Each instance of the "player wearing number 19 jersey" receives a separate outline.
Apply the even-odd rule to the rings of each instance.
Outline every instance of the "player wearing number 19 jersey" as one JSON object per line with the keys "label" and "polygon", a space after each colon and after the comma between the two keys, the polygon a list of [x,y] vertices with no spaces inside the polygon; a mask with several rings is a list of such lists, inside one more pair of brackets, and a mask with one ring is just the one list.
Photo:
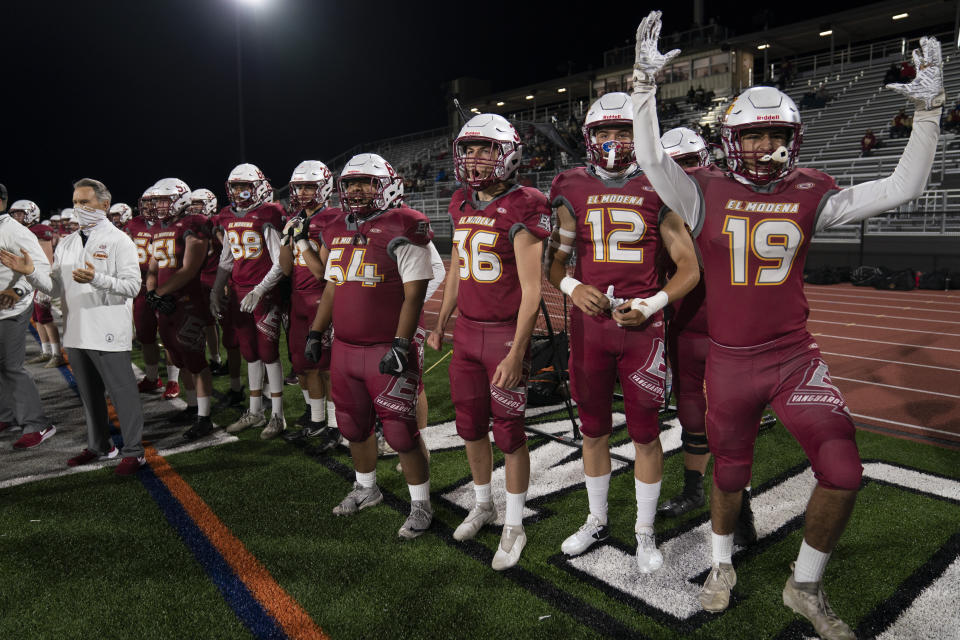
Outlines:
{"label": "player wearing number 19 jersey", "polygon": [[654,11],[639,28],[634,79],[635,130],[638,160],[664,201],[682,215],[695,234],[701,234],[711,343],[706,366],[707,432],[714,463],[714,489],[711,496],[713,567],[700,594],[701,605],[710,612],[726,609],[736,577],[731,561],[732,534],[742,489],[749,480],[760,413],[768,402],[808,456],[817,482],[807,508],[804,538],[793,572],[783,589],[784,604],[812,622],[822,638],[854,638],[851,630],[830,608],[820,585],[825,565],[851,514],[862,473],[851,416],[806,325],[808,307],[803,291],[803,265],[813,234],[836,225],[855,222],[886,211],[920,195],[936,152],[943,95],[940,45],[934,38],[921,38],[921,51],[914,51],[918,77],[908,85],[889,85],[917,104],[912,135],[892,176],[839,190],[830,175],[795,166],[803,135],[799,111],[788,96],[770,87],[749,88],[731,104],[722,122],[721,133],[730,171],[701,167],[687,176],[656,143],[655,74],[671,56],[658,53],[659,13]]}
{"label": "player wearing number 19 jersey", "polygon": [[473,538],[482,526],[496,519],[490,491],[492,453],[488,436],[491,416],[494,440],[505,456],[507,504],[504,529],[491,566],[499,571],[515,565],[527,541],[521,519],[529,482],[529,457],[524,429],[527,378],[530,370],[529,343],[540,301],[540,259],[542,242],[550,232],[550,210],[541,191],[516,185],[511,180],[521,161],[520,139],[510,122],[495,114],[479,114],[465,124],[454,143],[454,167],[458,179],[467,185],[453,195],[449,208],[454,227],[451,263],[437,325],[427,344],[439,349],[445,326],[455,306],[460,310],[454,332],[454,354],[449,368],[451,393],[455,407],[458,434],[464,438],[478,502],[453,535],[458,540]]}
{"label": "player wearing number 19 jersey", "polygon": [[[557,212],[559,245],[549,261],[550,282],[572,297],[575,306],[571,313],[570,380],[582,423],[584,468],[590,509],[586,523],[562,544],[563,553],[577,555],[608,535],[607,504],[611,467],[608,444],[612,428],[612,400],[617,377],[621,383],[628,431],[635,448],[634,480],[637,508],[635,531],[637,539],[636,562],[640,573],[650,573],[660,568],[664,559],[656,547],[653,527],[662,476],[663,463],[658,414],[664,398],[664,382],[666,373],[663,305],[688,293],[699,281],[699,266],[692,242],[678,215],[665,209],[647,179],[637,167],[633,157],[632,104],[626,93],[606,93],[589,108],[583,128],[590,166],[561,172],[552,184],[550,199]],[[656,258],[662,246],[679,268],[663,291],[659,292]],[[576,249],[577,261],[573,277],[566,276],[566,263]],[[625,300],[644,301],[635,305]]]}
{"label": "player wearing number 19 jersey", "polygon": [[[285,430],[282,403],[283,374],[278,349],[282,312],[273,290],[283,275],[279,262],[280,242],[284,211],[281,205],[272,202],[272,188],[262,172],[253,164],[240,164],[231,171],[226,186],[231,204],[219,213],[218,223],[223,232],[223,246],[217,278],[211,294],[211,308],[217,316],[225,313],[231,318],[242,355],[248,364],[248,386],[250,394],[250,409],[235,422],[227,427],[227,432],[234,433],[267,423],[263,414],[262,391],[264,372],[268,380],[272,411],[270,421],[261,433],[263,439],[275,437]],[[230,298],[228,310],[221,309],[222,300],[219,294],[228,277],[233,294]]]}

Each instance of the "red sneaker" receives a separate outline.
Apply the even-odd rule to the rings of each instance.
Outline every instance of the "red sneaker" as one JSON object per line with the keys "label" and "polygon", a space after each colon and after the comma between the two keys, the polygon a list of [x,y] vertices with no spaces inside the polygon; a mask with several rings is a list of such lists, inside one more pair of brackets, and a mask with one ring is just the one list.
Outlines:
{"label": "red sneaker", "polygon": [[166,385],[165,389],[163,393],[163,399],[171,400],[179,396],[180,392],[180,388],[178,382],[174,381],[168,381]]}
{"label": "red sneaker", "polygon": [[114,470],[115,475],[122,476],[127,476],[135,474],[140,468],[146,464],[146,461],[144,457],[124,457],[119,465]]}
{"label": "red sneaker", "polygon": [[36,432],[27,433],[23,435],[13,444],[13,448],[19,450],[32,448],[39,445],[47,439],[53,436],[56,432],[56,428],[52,425],[47,428]]}
{"label": "red sneaker", "polygon": [[79,466],[91,463],[101,459],[111,459],[116,457],[119,452],[115,445],[106,455],[102,456],[85,448],[80,454],[72,458],[67,461],[67,466],[72,467]]}
{"label": "red sneaker", "polygon": [[163,389],[164,387],[163,383],[159,377],[153,381],[145,377],[138,382],[138,391],[141,393],[151,393]]}

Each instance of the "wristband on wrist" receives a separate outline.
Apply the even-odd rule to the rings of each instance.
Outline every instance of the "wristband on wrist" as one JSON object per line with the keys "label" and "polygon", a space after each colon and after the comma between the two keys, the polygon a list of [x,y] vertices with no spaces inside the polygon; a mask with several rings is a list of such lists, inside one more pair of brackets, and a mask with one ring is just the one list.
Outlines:
{"label": "wristband on wrist", "polygon": [[560,236],[564,238],[574,239],[576,236],[576,232],[568,230],[561,228],[558,231]]}
{"label": "wristband on wrist", "polygon": [[645,317],[649,317],[666,306],[669,301],[668,295],[662,290],[650,297],[645,299],[635,298],[631,301],[631,309],[636,310],[640,310],[644,313]]}
{"label": "wristband on wrist", "polygon": [[562,244],[558,246],[558,251],[568,254],[572,254],[573,252],[573,245],[571,244]]}
{"label": "wristband on wrist", "polygon": [[393,347],[397,348],[405,352],[409,352],[410,343],[410,339],[398,337],[395,337],[393,341]]}
{"label": "wristband on wrist", "polygon": [[560,289],[565,295],[571,296],[574,289],[582,283],[574,278],[566,276],[560,281]]}

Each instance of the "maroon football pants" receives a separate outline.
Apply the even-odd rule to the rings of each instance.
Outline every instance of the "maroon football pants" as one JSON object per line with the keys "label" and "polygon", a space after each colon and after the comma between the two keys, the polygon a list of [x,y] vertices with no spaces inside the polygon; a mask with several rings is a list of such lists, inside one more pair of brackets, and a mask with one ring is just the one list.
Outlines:
{"label": "maroon football pants", "polygon": [[289,346],[292,369],[295,374],[301,374],[311,370],[327,371],[330,367],[330,360],[332,331],[329,327],[324,336],[320,360],[317,364],[307,360],[304,353],[308,333],[315,318],[319,301],[322,295],[322,291],[295,291],[291,298],[290,325],[288,334]]}
{"label": "maroon football pants", "polygon": [[206,342],[204,329],[210,322],[210,314],[208,302],[204,297],[199,287],[194,287],[192,291],[183,293],[176,297],[176,307],[171,314],[158,313],[157,318],[160,335],[174,366],[186,369],[192,373],[197,374],[208,366],[206,355]]}
{"label": "maroon football pants", "polygon": [[246,295],[251,292],[252,288],[237,288],[229,299],[229,308],[228,313],[235,337],[244,360],[248,362],[261,361],[266,364],[276,362],[279,358],[279,342],[281,326],[281,309],[272,292],[265,294],[251,314],[240,311],[240,303]]}
{"label": "maroon football pants", "polygon": [[702,434],[706,431],[705,423],[706,403],[703,386],[706,362],[710,341],[706,334],[690,331],[673,332],[668,330],[668,354],[673,375],[673,390],[676,396],[678,418],[685,433]]}

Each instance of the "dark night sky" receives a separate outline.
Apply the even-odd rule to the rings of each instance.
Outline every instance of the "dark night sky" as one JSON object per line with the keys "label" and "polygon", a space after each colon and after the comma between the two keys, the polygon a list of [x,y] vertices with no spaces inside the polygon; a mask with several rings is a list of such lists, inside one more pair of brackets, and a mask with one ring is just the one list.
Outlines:
{"label": "dark night sky", "polygon": [[[5,2],[0,40],[0,69],[3,82],[3,142],[0,180],[9,188],[11,199],[32,198],[46,212],[69,204],[71,181],[85,176],[103,179],[114,193],[114,199],[135,205],[138,194],[161,177],[181,177],[193,188],[209,187],[222,199],[225,176],[239,160],[235,40],[236,0],[144,0],[68,2]],[[590,2],[576,2],[581,11],[560,10],[561,2],[408,3],[352,0],[268,0],[265,8],[240,7],[247,156],[280,186],[301,159],[328,159],[356,144],[445,124],[444,82],[459,76],[490,78],[498,91],[563,75],[572,60],[574,72],[599,64],[603,51],[632,41],[637,23],[649,10],[667,3],[611,3],[622,15],[614,19]],[[770,3],[751,0],[735,3],[705,2],[707,15],[741,33],[779,25],[868,2],[813,3],[828,8],[812,13],[812,3],[794,3],[761,13]],[[693,20],[691,0],[665,10],[664,33],[687,28]]]}

